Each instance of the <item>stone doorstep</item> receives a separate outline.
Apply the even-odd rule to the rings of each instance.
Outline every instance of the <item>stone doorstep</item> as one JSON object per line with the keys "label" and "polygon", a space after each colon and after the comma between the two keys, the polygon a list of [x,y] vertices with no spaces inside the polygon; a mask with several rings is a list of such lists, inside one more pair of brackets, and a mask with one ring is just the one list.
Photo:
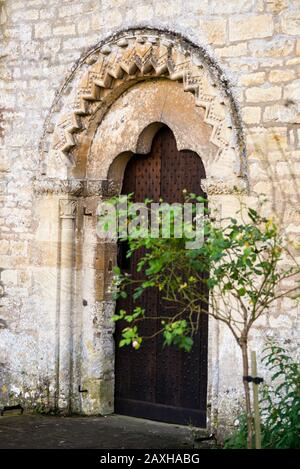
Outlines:
{"label": "stone doorstep", "polygon": [[[78,442],[78,435],[88,431],[87,438],[88,443],[86,447],[95,447],[101,449],[101,442],[109,448],[111,434],[111,440],[112,448],[116,448],[114,437],[118,433],[118,440],[121,448],[141,448],[140,437],[146,441],[144,449],[156,447],[158,441],[159,448],[170,448],[211,449],[216,447],[216,441],[214,435],[210,435],[207,430],[193,427],[148,420],[114,414],[109,416],[88,416],[84,417],[74,416],[67,417],[59,416],[44,416],[27,412],[22,415],[15,413],[20,411],[19,406],[18,409],[12,409],[0,417],[1,448],[47,448],[52,447],[85,448],[86,441]],[[42,434],[47,435],[44,441]],[[88,441],[94,437],[96,441]]]}

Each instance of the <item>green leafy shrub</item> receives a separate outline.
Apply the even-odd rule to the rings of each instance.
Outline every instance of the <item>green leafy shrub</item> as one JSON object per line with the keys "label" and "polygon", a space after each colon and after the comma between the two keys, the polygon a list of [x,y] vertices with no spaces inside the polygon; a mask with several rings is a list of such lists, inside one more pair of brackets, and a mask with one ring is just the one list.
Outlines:
{"label": "green leafy shrub", "polygon": [[[291,449],[300,449],[300,364],[292,359],[284,348],[275,343],[268,343],[264,351],[262,361],[271,373],[270,384],[264,384],[260,391],[262,448]],[[238,427],[231,437],[225,441],[224,448],[234,448],[238,449],[247,447],[247,427],[245,414],[241,414],[238,419],[239,423]]]}
{"label": "green leafy shrub", "polygon": [[274,343],[270,343],[264,350],[265,354],[262,361],[272,373],[270,385],[265,384],[262,389],[261,406],[261,412],[263,425],[262,440],[262,444],[264,448],[300,448],[300,364],[292,360],[285,349]]}
{"label": "green leafy shrub", "polygon": [[248,435],[247,426],[247,417],[245,413],[242,413],[238,418],[238,424],[237,428],[233,434],[227,439],[225,440],[224,445],[224,449],[243,449],[247,448],[247,433]]}

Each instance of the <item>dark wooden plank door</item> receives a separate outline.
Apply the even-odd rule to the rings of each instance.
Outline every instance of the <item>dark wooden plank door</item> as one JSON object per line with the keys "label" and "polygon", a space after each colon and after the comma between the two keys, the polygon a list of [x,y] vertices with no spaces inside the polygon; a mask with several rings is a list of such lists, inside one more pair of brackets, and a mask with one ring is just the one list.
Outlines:
{"label": "dark wooden plank door", "polygon": [[[208,316],[203,315],[199,329],[194,338],[194,345],[190,353],[179,350],[175,347],[162,347],[163,339],[160,335],[144,342],[139,350],[117,347],[125,323],[117,323],[115,336],[116,342],[115,371],[115,412],[122,414],[181,424],[191,424],[202,427],[206,427],[207,365]],[[148,155],[134,155],[127,165],[125,172],[122,193],[134,193],[134,201],[142,201],[147,197],[158,202],[161,196],[166,203],[183,202],[183,190],[203,195],[200,185],[201,178],[205,177],[204,167],[200,158],[196,153],[187,150],[178,152],[173,134],[168,127],[162,127],[154,138],[151,151]],[[152,317],[170,315],[170,305],[161,299],[157,289],[150,289],[137,303],[146,310],[146,314]],[[125,258],[126,245],[119,245],[119,264],[122,269],[126,270],[135,278],[141,278],[145,274],[136,272],[136,266],[141,253],[135,253],[128,263]],[[141,327],[141,335],[152,336],[160,325],[158,321],[145,321]],[[133,306],[133,301],[129,291],[128,299],[119,301],[116,308],[130,310]]]}

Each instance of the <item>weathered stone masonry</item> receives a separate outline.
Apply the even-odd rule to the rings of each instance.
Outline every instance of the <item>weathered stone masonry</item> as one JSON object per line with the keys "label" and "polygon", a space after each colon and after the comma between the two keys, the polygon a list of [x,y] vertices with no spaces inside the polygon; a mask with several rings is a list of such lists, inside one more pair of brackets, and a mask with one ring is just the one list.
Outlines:
{"label": "weathered stone masonry", "polygon": [[[99,197],[106,197],[118,190],[126,159],[138,149],[146,153],[151,141],[153,122],[164,122],[173,129],[179,148],[184,148],[188,140],[203,159],[208,177],[205,184],[211,198],[216,198],[229,213],[233,212],[235,187],[253,200],[259,192],[268,194],[284,218],[287,233],[295,238],[299,235],[298,193],[300,158],[299,102],[300,34],[300,2],[295,0],[219,1],[105,1],[7,0],[0,2],[0,30],[2,35],[0,57],[0,204],[1,301],[0,316],[0,399],[3,403],[23,400],[29,407],[50,408],[87,413],[107,413],[113,411],[114,349],[110,318],[114,306],[109,294],[111,267],[115,261],[115,246],[99,244],[95,232],[95,210]],[[212,425],[227,418],[238,405],[241,390],[239,379],[231,374],[239,357],[226,331],[215,323],[210,326],[209,401]],[[258,349],[268,331],[296,347],[299,340],[299,309],[290,299],[283,299],[271,315],[261,320],[253,334],[253,346]],[[79,394],[78,386],[90,392]]]}

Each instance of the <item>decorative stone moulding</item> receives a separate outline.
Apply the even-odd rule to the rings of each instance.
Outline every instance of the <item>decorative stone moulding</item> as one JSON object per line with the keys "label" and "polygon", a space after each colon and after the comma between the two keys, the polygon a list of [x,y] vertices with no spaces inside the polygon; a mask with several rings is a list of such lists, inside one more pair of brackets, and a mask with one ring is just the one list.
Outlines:
{"label": "decorative stone moulding", "polygon": [[119,194],[121,187],[121,182],[118,182],[114,180],[108,179],[110,180],[87,180],[85,190],[85,196],[93,196],[108,197],[112,197],[118,194]]}
{"label": "decorative stone moulding", "polygon": [[79,195],[83,190],[84,186],[83,181],[74,179],[68,179],[62,180],[64,179],[48,178],[42,178],[34,181],[33,186],[34,184],[34,190],[36,194],[60,194]]}
{"label": "decorative stone moulding", "polygon": [[[112,179],[102,180],[87,180],[71,179],[61,180],[53,178],[45,178],[34,182],[34,187],[35,193],[39,195],[44,194],[64,194],[72,196],[94,197],[95,196],[106,198],[112,197],[120,193],[121,186],[121,182]],[[229,194],[247,194],[247,181],[243,178],[230,182],[215,178],[210,178],[201,180],[201,187],[208,195]]]}
{"label": "decorative stone moulding", "polygon": [[90,197],[94,196],[107,197],[112,197],[118,194],[121,187],[121,183],[112,179],[102,180],[83,180],[71,178],[65,180],[53,178],[42,178],[34,182],[34,190],[37,195],[48,194],[64,194],[72,196],[79,196]]}
{"label": "decorative stone moulding", "polygon": [[90,136],[90,127],[96,116],[103,109],[102,116],[110,104],[124,91],[139,81],[154,78],[165,78],[181,82],[184,90],[192,93],[195,97],[195,105],[205,109],[204,121],[211,126],[210,141],[218,147],[220,155],[225,150],[229,148],[241,154],[241,142],[239,141],[233,101],[222,82],[220,71],[216,74],[203,51],[191,48],[185,41],[162,32],[145,30],[144,34],[140,31],[127,32],[114,38],[91,53],[82,63],[73,87],[72,101],[62,107],[69,110],[58,116],[50,144],[50,150],[47,161],[56,161],[70,168],[76,166],[76,150],[80,147],[83,137]]}
{"label": "decorative stone moulding", "polygon": [[247,194],[248,192],[247,182],[245,178],[240,178],[236,181],[229,183],[221,179],[210,178],[201,180],[201,186],[204,192],[208,195],[219,195],[242,194]]}

